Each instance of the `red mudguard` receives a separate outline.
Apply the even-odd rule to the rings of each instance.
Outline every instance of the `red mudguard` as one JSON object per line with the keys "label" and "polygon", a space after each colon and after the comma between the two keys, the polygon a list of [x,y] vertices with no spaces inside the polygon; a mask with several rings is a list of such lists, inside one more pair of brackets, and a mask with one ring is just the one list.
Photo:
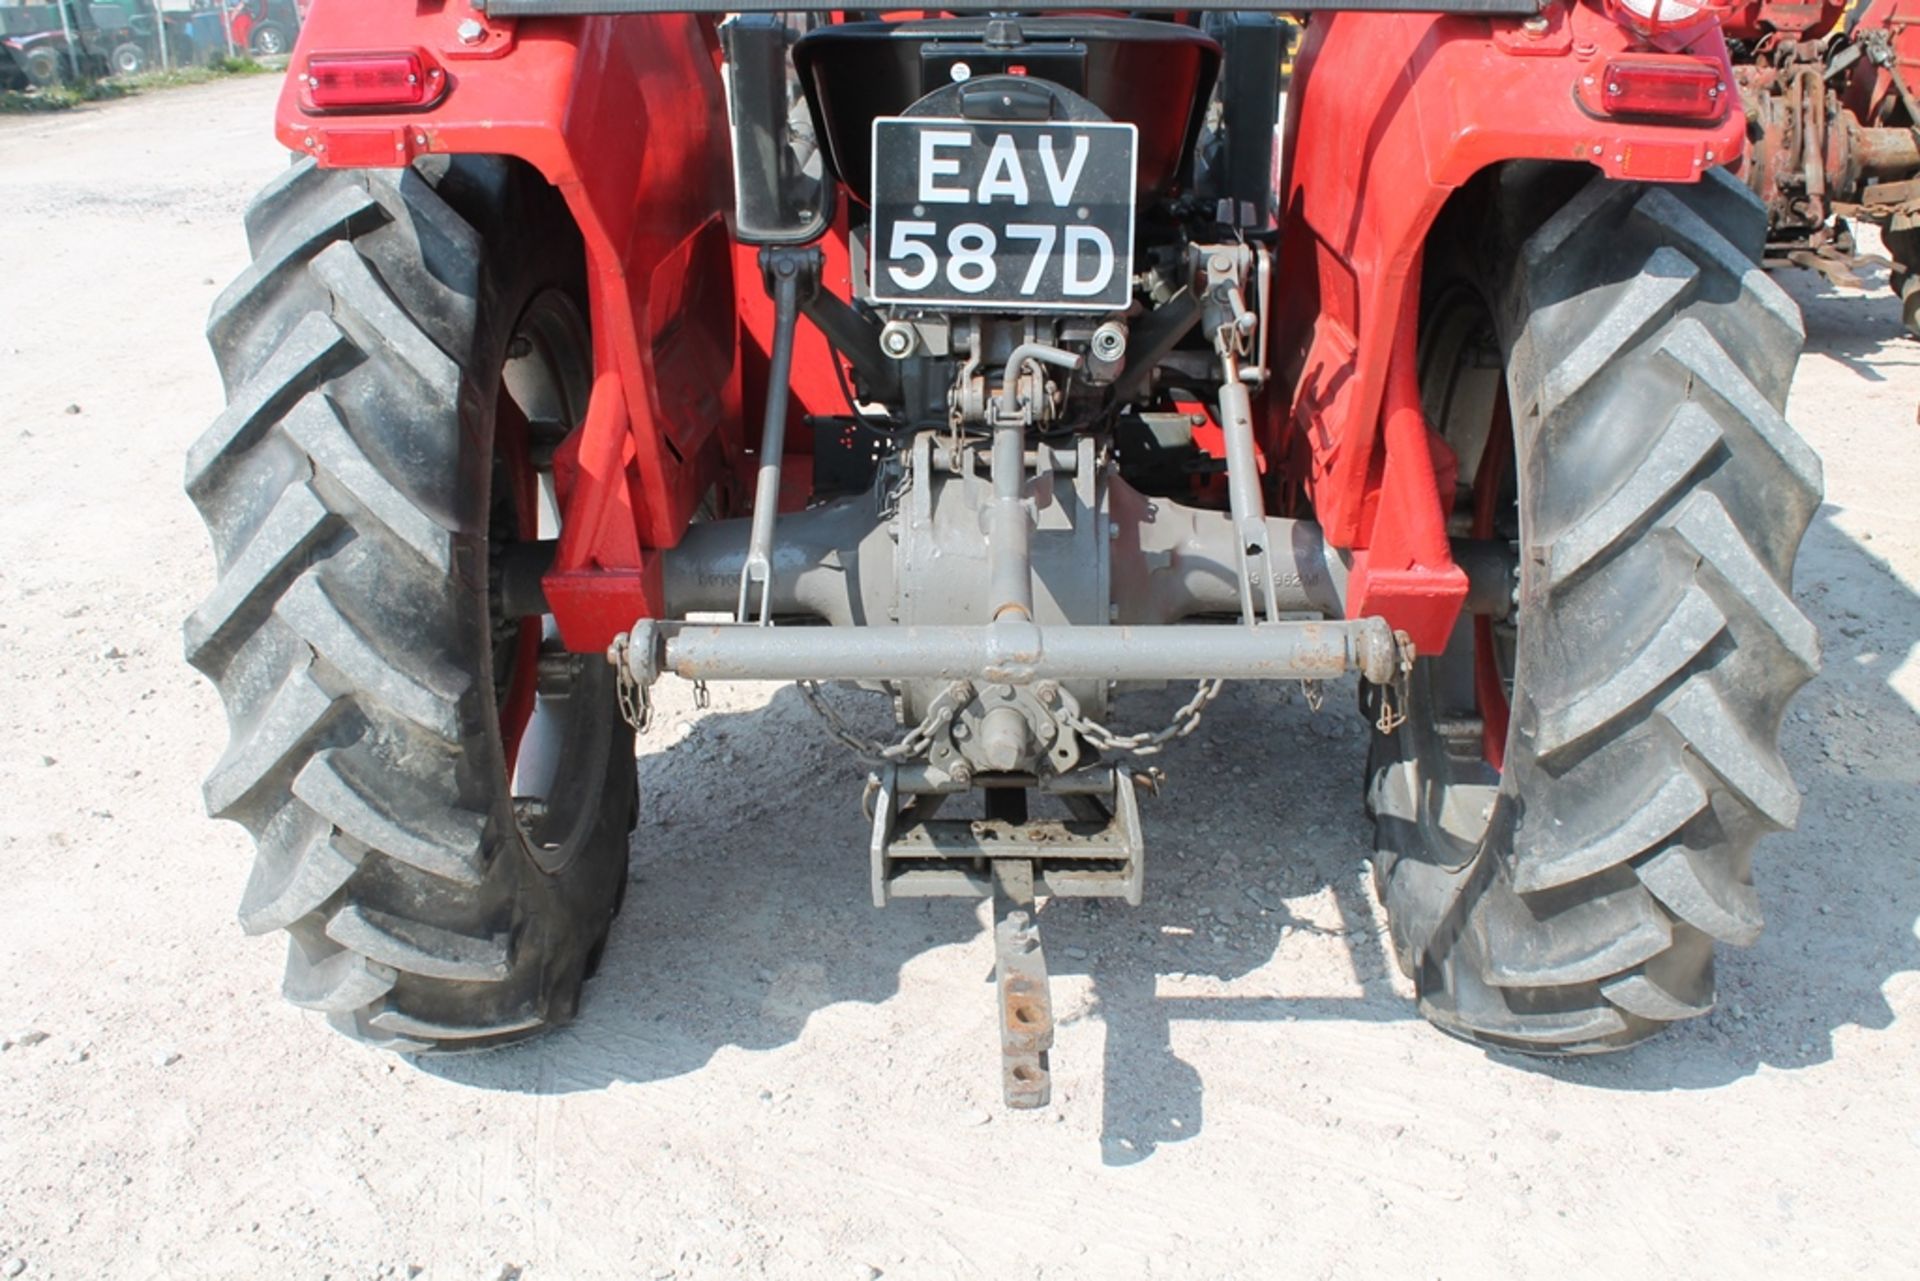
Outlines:
{"label": "red mudguard", "polygon": [[[508,155],[527,161],[563,193],[585,238],[597,375],[586,420],[555,466],[566,509],[563,539],[545,587],[563,636],[575,650],[603,649],[616,634],[659,608],[654,550],[675,543],[704,494],[730,483],[743,448],[738,292],[761,289],[757,279],[736,280],[734,247],[724,218],[731,205],[730,156],[714,20],[685,15],[490,20],[459,2],[431,11],[362,0],[316,5],[300,37],[277,118],[282,142],[330,167],[397,165],[434,152]],[[447,86],[432,109],[415,113],[324,115],[307,111],[299,78],[309,57],[327,52],[419,50],[443,68]]]}
{"label": "red mudguard", "polygon": [[[1598,110],[1594,85],[1608,56],[1634,47],[1628,32],[1594,8],[1552,7],[1532,32],[1516,19],[1348,13],[1315,18],[1309,25],[1289,99],[1275,359],[1292,402],[1274,405],[1271,448],[1288,458],[1332,544],[1354,554],[1348,607],[1352,616],[1382,614],[1424,653],[1443,648],[1466,594],[1466,577],[1451,560],[1445,524],[1454,482],[1452,454],[1423,420],[1415,367],[1420,263],[1427,230],[1449,195],[1486,167],[1510,160],[1576,161],[1616,178],[1669,182],[1696,182],[1704,169],[1739,158],[1745,124],[1730,91],[1726,113],[1713,124],[1633,124],[1610,120]],[[1717,28],[1706,27],[1686,51],[1727,64],[1725,47]]]}

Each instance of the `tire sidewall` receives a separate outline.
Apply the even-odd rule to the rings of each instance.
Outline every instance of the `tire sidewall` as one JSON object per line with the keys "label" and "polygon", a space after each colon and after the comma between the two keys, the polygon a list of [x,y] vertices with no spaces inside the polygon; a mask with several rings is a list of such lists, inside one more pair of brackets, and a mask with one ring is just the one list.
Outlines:
{"label": "tire sidewall", "polygon": [[586,966],[615,911],[627,875],[628,822],[637,785],[631,731],[618,716],[612,668],[588,661],[574,695],[607,716],[608,738],[593,818],[573,859],[551,873],[540,866],[515,817],[497,699],[492,684],[492,639],[488,602],[487,533],[492,491],[496,406],[510,344],[522,315],[536,298],[553,289],[566,295],[584,321],[588,315],[579,265],[564,237],[543,237],[531,244],[525,228],[542,226],[538,210],[527,208],[523,182],[498,185],[492,207],[473,207],[459,198],[457,177],[441,189],[476,226],[489,250],[482,259],[473,343],[462,388],[459,493],[463,499],[460,524],[468,533],[470,573],[461,584],[461,631],[467,650],[459,665],[475,675],[482,720],[469,732],[485,744],[472,758],[466,787],[489,813],[493,857],[509,864],[514,885],[516,928],[550,931],[546,940],[532,940],[549,959],[549,991],[563,1000],[578,992],[578,982],[563,975]]}
{"label": "tire sidewall", "polygon": [[[1527,678],[1522,647],[1517,647],[1515,678],[1507,729],[1507,760],[1482,834],[1470,844],[1444,833],[1440,818],[1449,778],[1436,766],[1448,750],[1435,726],[1439,711],[1434,686],[1442,681],[1441,664],[1463,664],[1470,675],[1474,658],[1474,616],[1462,611],[1443,653],[1418,658],[1410,677],[1405,719],[1391,733],[1372,732],[1367,765],[1368,779],[1377,781],[1392,764],[1408,764],[1413,779],[1412,798],[1418,810],[1417,830],[1378,845],[1373,866],[1375,891],[1389,907],[1390,936],[1403,971],[1416,976],[1456,923],[1444,919],[1447,903],[1461,904],[1460,885],[1474,877],[1476,868],[1502,868],[1511,852],[1516,807],[1514,766],[1523,749],[1516,735]],[[1447,308],[1477,310],[1491,328],[1509,405],[1527,405],[1527,389],[1516,377],[1512,358],[1522,321],[1524,285],[1518,270],[1520,240],[1488,232],[1451,242],[1452,252],[1429,264],[1422,286],[1420,369],[1427,370],[1425,341],[1445,325]],[[1531,523],[1526,445],[1517,415],[1510,415],[1523,547],[1528,545]],[[1381,690],[1363,685],[1363,710],[1377,727]],[[1519,597],[1524,602],[1527,571],[1523,557]],[[1527,621],[1524,605],[1519,615],[1523,629]]]}

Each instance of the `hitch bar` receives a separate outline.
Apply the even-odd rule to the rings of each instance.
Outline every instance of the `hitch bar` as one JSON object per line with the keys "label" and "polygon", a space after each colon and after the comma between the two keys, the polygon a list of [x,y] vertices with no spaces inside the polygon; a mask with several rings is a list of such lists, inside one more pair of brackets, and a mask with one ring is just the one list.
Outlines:
{"label": "hitch bar", "polygon": [[[930,780],[922,768],[888,764],[870,777],[868,795],[874,813],[870,857],[874,906],[882,907],[895,898],[989,896],[992,904],[1004,1101],[1012,1108],[1044,1107],[1051,1098],[1050,1063],[1054,1024],[1035,895],[1121,898],[1135,906],[1141,904],[1145,848],[1133,775],[1124,767],[1041,778],[1008,775],[987,786],[987,818],[938,818],[942,803],[968,788]],[[1074,816],[1071,820],[1033,818],[1026,809],[1032,791],[1059,797]]]}
{"label": "hitch bar", "polygon": [[1403,643],[1381,618],[1346,621],[1290,621],[1247,626],[1195,624],[1136,626],[1040,625],[1007,617],[988,625],[878,626],[844,628],[774,627],[642,620],[625,638],[626,663],[631,676],[644,688],[667,671],[690,680],[860,681],[968,680],[985,683],[1024,685],[1043,680],[1325,680],[1354,670],[1376,684],[1388,684],[1400,670]]}
{"label": "hitch bar", "polygon": [[1049,1054],[1053,1044],[1054,1024],[1046,963],[1038,928],[1032,864],[1022,859],[996,859],[992,862],[995,968],[1002,1046],[1003,1097],[1009,1108],[1030,1109],[1046,1106],[1052,1100]]}

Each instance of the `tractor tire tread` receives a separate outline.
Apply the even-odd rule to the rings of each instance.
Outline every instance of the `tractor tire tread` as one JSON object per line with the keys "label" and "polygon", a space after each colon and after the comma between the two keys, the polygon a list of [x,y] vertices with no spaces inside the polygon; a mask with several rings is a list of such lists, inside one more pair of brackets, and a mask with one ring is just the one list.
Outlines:
{"label": "tractor tire tread", "polygon": [[[1749,943],[1761,927],[1748,869],[1757,837],[1793,824],[1801,799],[1774,742],[1787,700],[1819,667],[1818,635],[1789,595],[1794,555],[1821,497],[1820,463],[1780,412],[1803,331],[1794,306],[1751,257],[1765,218],[1756,201],[1716,177],[1695,189],[1594,180],[1543,220],[1513,256],[1497,304],[1508,318],[1510,377],[1523,466],[1537,467],[1532,532],[1521,553],[1539,572],[1522,586],[1521,672],[1538,678],[1517,693],[1502,790],[1504,808],[1469,865],[1443,866],[1438,852],[1416,873],[1405,851],[1419,820],[1421,783],[1404,748],[1375,765],[1384,900],[1429,905],[1396,923],[1396,953],[1410,964],[1425,1014],[1443,1029],[1486,1045],[1555,1055],[1617,1049],[1712,1007],[1713,942]],[[1673,405],[1642,446],[1618,437],[1619,423],[1644,419],[1652,387]],[[1620,266],[1639,245],[1638,271]]]}
{"label": "tractor tire tread", "polygon": [[[248,933],[289,932],[284,995],[352,1036],[402,1052],[461,1050],[518,1039],[572,1016],[588,953],[602,941],[613,914],[532,867],[499,781],[491,690],[472,676],[485,619],[474,621],[474,591],[485,592],[484,517],[465,494],[457,457],[479,325],[485,246],[474,226],[419,171],[325,171],[303,161],[268,185],[245,217],[256,260],[214,304],[208,325],[230,404],[187,455],[185,484],[213,539],[219,577],[184,629],[189,660],[213,679],[227,706],[232,740],[205,785],[210,812],[246,825],[258,848],[239,914]],[[625,876],[624,830],[616,857]]]}

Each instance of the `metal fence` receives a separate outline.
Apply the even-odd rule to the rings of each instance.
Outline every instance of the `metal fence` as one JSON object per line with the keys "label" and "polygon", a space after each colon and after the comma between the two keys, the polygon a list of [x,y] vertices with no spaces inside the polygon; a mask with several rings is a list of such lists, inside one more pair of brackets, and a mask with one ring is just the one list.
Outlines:
{"label": "metal fence", "polygon": [[244,56],[277,56],[289,51],[305,11],[304,0],[57,0],[53,3],[0,4],[0,88],[20,89],[178,69]]}

